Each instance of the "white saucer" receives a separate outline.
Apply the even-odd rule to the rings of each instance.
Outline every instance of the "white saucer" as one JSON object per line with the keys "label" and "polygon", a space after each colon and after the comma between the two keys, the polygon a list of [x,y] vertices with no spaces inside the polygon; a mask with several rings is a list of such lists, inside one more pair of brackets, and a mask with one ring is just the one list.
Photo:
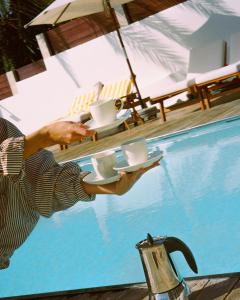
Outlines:
{"label": "white saucer", "polygon": [[97,131],[99,133],[103,131],[108,130],[115,128],[121,124],[127,119],[128,119],[129,115],[123,115],[125,116],[117,117],[117,119],[113,122],[111,123],[106,125],[102,125],[100,126],[95,123],[93,119],[90,120],[85,123],[85,124],[89,126],[89,130],[90,129]]}
{"label": "white saucer", "polygon": [[131,172],[135,171],[141,168],[145,168],[150,166],[155,162],[163,158],[163,152],[158,149],[152,152],[148,153],[148,158],[145,162],[134,165],[128,165],[128,163],[124,160],[118,162],[116,167],[113,168],[118,171]]}
{"label": "white saucer", "polygon": [[113,176],[108,178],[102,179],[98,177],[97,176],[95,172],[93,171],[83,178],[83,181],[90,184],[101,185],[102,185],[118,181],[120,178],[120,174],[117,174]]}

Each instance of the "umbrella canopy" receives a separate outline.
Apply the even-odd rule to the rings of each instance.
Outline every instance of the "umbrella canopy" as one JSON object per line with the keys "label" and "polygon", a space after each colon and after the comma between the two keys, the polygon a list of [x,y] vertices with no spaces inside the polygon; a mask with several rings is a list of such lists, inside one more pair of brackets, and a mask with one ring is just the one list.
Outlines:
{"label": "umbrella canopy", "polygon": [[108,1],[110,6],[114,8],[115,7],[133,1],[131,0],[108,0],[110,1],[104,0],[56,0],[37,16],[33,20],[29,22],[26,26],[27,27],[31,25],[52,24],[56,24],[76,18],[104,11],[106,11],[108,7]]}
{"label": "umbrella canopy", "polygon": [[134,73],[127,54],[119,29],[119,25],[115,13],[114,15],[113,7],[128,3],[133,0],[55,0],[51,5],[47,7],[44,11],[27,24],[24,26],[26,27],[34,25],[49,24],[53,24],[53,25],[76,18],[92,14],[99,12],[104,11],[112,17],[123,52],[131,75],[131,77],[135,86],[138,98],[142,107],[145,108],[146,106],[145,102],[142,100],[141,96],[136,80],[136,76]]}
{"label": "umbrella canopy", "polygon": [[[130,22],[134,21],[129,12],[126,8],[127,3],[134,3],[142,8],[142,6],[146,8],[146,4],[144,0],[88,0],[56,0],[51,4],[37,16],[31,21],[25,25],[25,28],[29,26],[35,25],[50,24],[54,25],[70,20],[98,13],[103,11],[110,15],[113,21],[126,61],[136,90],[136,94],[143,109],[146,107],[145,101],[143,101],[136,81],[136,76],[134,73],[125,48],[119,29],[119,24],[113,9],[115,7],[122,5],[126,14],[127,20],[128,18]],[[161,0],[161,8],[168,7],[185,1],[187,0]],[[157,7],[159,7],[159,0],[151,0],[152,4]],[[157,11],[153,10],[155,11],[148,12],[148,15]]]}

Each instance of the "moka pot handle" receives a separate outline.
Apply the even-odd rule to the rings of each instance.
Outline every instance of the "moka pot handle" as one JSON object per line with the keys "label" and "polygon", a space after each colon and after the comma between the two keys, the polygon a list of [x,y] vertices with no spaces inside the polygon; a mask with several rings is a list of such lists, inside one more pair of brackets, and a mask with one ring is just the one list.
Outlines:
{"label": "moka pot handle", "polygon": [[181,251],[184,256],[189,266],[192,270],[193,272],[198,273],[198,268],[194,257],[190,249],[184,242],[179,239],[175,237],[166,237],[166,239],[164,242],[165,248],[166,250],[169,254],[176,251]]}

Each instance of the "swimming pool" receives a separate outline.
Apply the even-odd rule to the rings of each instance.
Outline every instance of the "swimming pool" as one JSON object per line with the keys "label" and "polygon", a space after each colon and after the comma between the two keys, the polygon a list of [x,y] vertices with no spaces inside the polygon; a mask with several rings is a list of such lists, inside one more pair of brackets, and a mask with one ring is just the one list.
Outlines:
{"label": "swimming pool", "polygon": [[[12,257],[10,268],[0,272],[0,297],[5,297],[55,292],[93,287],[126,284],[145,281],[144,275],[138,252],[135,248],[135,244],[146,237],[147,232],[154,236],[159,235],[176,236],[184,241],[192,250],[199,268],[199,275],[239,272],[240,231],[239,212],[240,188],[240,117],[233,117],[224,120],[157,138],[148,141],[149,147],[158,146],[163,150],[164,156],[160,166],[147,173],[127,194],[120,197],[112,196],[99,196],[96,201],[89,203],[79,203],[70,209],[56,214],[50,219],[42,219],[28,240]],[[194,276],[181,255],[174,255],[180,272],[185,276]],[[90,168],[88,156],[77,162],[86,170]]]}

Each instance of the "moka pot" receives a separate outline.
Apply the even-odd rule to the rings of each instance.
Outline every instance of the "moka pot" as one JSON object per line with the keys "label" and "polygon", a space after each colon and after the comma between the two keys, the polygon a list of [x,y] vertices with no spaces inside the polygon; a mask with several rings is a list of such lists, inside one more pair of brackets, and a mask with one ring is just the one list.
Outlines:
{"label": "moka pot", "polygon": [[148,287],[150,296],[154,296],[156,300],[169,300],[176,299],[180,296],[183,300],[188,299],[189,289],[183,279],[177,271],[170,254],[176,251],[181,251],[193,272],[197,273],[198,271],[194,257],[191,251],[183,241],[175,237],[164,237],[160,236],[153,238],[149,233],[146,239],[136,244],[136,247],[139,251]]}

